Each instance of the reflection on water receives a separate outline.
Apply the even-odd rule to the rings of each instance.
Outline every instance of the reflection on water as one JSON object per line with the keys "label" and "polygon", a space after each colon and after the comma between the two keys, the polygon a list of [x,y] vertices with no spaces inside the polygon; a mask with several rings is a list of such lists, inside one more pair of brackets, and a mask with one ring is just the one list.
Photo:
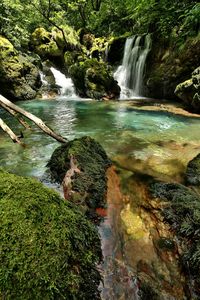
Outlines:
{"label": "reflection on water", "polygon": [[[130,175],[125,181],[129,186],[129,178],[134,174],[143,174],[161,179],[181,181],[187,162],[200,152],[200,119],[173,115],[169,113],[134,110],[127,101],[117,102],[71,101],[60,98],[54,101],[31,101],[21,102],[20,105],[34,114],[40,117],[52,128],[66,138],[71,139],[85,135],[90,135],[99,141],[116,164]],[[138,203],[145,199],[144,185],[140,185],[141,180],[135,184],[137,177],[132,180],[129,187],[130,199],[126,199],[120,192],[118,179],[113,175],[110,184],[111,186],[108,193],[108,206],[107,217],[100,228],[104,261],[102,268],[102,272],[104,279],[104,288],[102,285],[102,299],[111,300],[123,299],[128,300],[134,300],[138,298],[137,293],[138,285],[136,273],[137,258],[140,262],[140,270],[145,269],[144,257],[157,261],[152,241],[149,237],[149,233],[138,213],[133,207],[133,203]],[[53,151],[60,144],[43,133],[33,125],[33,132],[24,132],[26,145],[25,149],[13,143],[1,130],[0,135],[0,166],[21,175],[35,176],[41,178],[45,171],[45,166]],[[11,120],[9,115],[0,110],[0,114],[14,130],[18,134],[20,130],[19,126],[15,121]],[[166,276],[161,272],[162,277]]]}

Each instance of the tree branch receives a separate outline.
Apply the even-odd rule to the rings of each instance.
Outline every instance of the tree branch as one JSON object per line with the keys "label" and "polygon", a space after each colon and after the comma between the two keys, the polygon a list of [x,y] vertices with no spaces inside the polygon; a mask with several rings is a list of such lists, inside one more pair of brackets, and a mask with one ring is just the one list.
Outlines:
{"label": "tree branch", "polygon": [[1,101],[1,106],[6,110],[19,121],[19,123],[23,125],[26,129],[31,129],[31,126],[25,121],[23,117],[21,117],[19,113],[18,113],[12,109],[8,107],[3,103]]}
{"label": "tree branch", "polygon": [[11,127],[7,126],[7,125],[0,117],[0,126],[3,130],[3,131],[7,133],[13,141],[14,143],[18,143],[19,144],[24,145],[21,141],[10,128]]}
{"label": "tree branch", "polygon": [[6,105],[8,107],[16,112],[17,112],[23,115],[27,118],[34,122],[41,130],[58,141],[64,143],[68,142],[66,141],[68,140],[62,137],[63,136],[58,135],[45,124],[41,119],[30,113],[19,107],[1,95],[0,96],[0,106],[4,107],[3,106],[2,104]]}

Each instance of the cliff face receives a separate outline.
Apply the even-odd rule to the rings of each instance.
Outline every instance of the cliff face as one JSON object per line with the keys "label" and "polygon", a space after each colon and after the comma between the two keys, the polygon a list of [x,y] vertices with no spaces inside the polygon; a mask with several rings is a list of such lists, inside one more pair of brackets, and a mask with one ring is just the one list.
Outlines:
{"label": "cliff face", "polygon": [[172,44],[165,45],[163,41],[158,39],[155,37],[153,38],[152,49],[149,55],[146,68],[145,84],[147,88],[147,96],[155,98],[175,99],[175,95],[174,93],[175,89],[178,84],[187,80],[191,77],[191,73],[198,67],[200,63],[200,59],[199,55],[200,51],[200,35],[193,38],[188,38],[185,42],[178,45],[178,42],[170,43]]}

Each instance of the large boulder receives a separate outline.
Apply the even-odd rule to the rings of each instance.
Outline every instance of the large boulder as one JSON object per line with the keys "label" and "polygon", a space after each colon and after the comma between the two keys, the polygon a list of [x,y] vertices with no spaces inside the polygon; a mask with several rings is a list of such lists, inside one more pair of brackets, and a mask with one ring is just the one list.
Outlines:
{"label": "large boulder", "polygon": [[87,59],[84,61],[76,63],[69,68],[69,73],[74,83],[77,92],[80,96],[93,98],[96,99],[117,99],[120,94],[120,88],[117,83],[114,79],[111,71],[107,65],[103,62],[96,59]]}
{"label": "large boulder", "polygon": [[87,136],[71,141],[57,148],[54,152],[48,164],[52,178],[56,181],[63,184],[65,196],[67,199],[80,205],[84,211],[93,210],[100,207],[104,207],[105,203],[107,187],[106,170],[111,165],[111,161],[110,161],[101,145],[93,139]]}
{"label": "large boulder", "polygon": [[39,69],[32,63],[32,59],[27,56],[20,54],[6,38],[0,36],[0,93],[12,100],[23,100],[32,99],[36,97],[37,91],[41,86],[41,82],[39,73]]}
{"label": "large boulder", "polygon": [[96,267],[101,255],[100,243],[97,231],[93,224],[87,220],[83,214],[75,206],[61,198],[56,192],[45,187],[40,183],[33,179],[25,178],[12,174],[5,173],[1,169],[0,174],[0,224],[1,232],[0,255],[0,299],[7,299],[99,299],[99,293],[98,288],[100,277]]}
{"label": "large boulder", "polygon": [[175,94],[181,99],[192,109],[196,112],[200,112],[200,67],[198,67],[198,68],[194,70],[190,79],[187,80],[182,83],[178,84],[175,90]]}

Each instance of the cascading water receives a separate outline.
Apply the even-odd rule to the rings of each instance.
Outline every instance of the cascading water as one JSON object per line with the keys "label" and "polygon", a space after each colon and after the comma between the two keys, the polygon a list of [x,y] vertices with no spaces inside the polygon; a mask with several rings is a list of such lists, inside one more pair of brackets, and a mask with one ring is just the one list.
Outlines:
{"label": "cascading water", "polygon": [[61,96],[66,96],[72,98],[78,98],[75,92],[75,89],[72,81],[70,77],[66,78],[66,76],[58,70],[53,67],[50,68],[50,69],[52,72],[55,79],[55,83],[60,87],[60,90]]}
{"label": "cascading water", "polygon": [[144,36],[137,36],[131,37],[126,40],[122,65],[119,66],[114,75],[114,76],[121,88],[121,92],[120,97],[122,99],[132,98],[142,96],[143,90],[143,81],[146,59],[148,54],[151,48],[151,38],[149,34]]}

